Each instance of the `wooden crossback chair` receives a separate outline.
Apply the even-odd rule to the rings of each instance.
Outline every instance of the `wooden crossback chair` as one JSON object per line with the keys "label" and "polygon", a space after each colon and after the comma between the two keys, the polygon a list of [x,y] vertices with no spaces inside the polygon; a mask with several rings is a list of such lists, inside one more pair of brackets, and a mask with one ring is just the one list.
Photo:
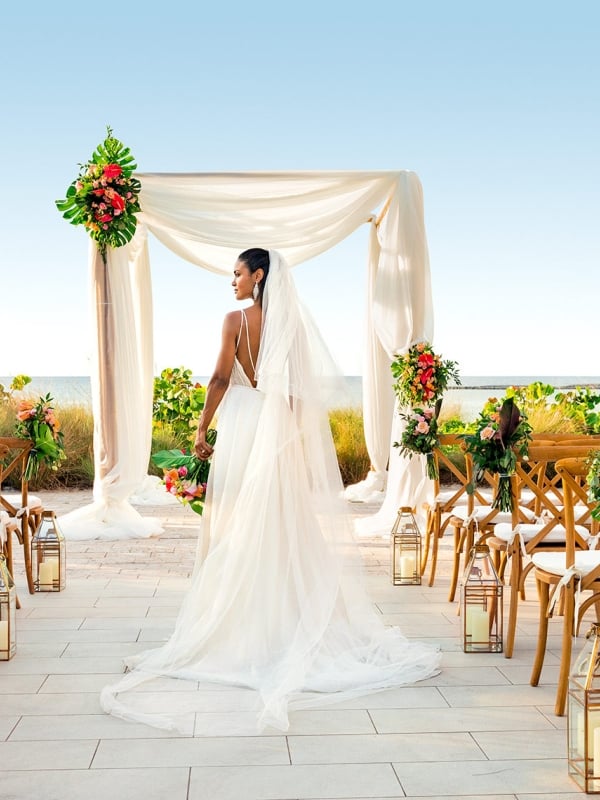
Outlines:
{"label": "wooden crossback chair", "polygon": [[427,562],[431,553],[431,565],[428,585],[433,586],[435,580],[438,556],[439,541],[444,535],[451,521],[453,515],[460,519],[462,514],[466,517],[473,501],[467,493],[467,486],[468,480],[466,470],[454,461],[447,449],[463,445],[462,439],[457,435],[444,434],[439,437],[439,446],[435,449],[433,454],[436,464],[437,475],[442,467],[448,470],[452,476],[453,486],[448,489],[442,489],[440,484],[439,477],[434,481],[433,494],[433,500],[430,504],[426,504],[426,524],[421,567],[421,575],[425,573]]}
{"label": "wooden crossback chair", "polygon": [[[24,476],[27,462],[32,445],[31,441],[13,437],[0,437],[0,511],[8,516],[8,522],[5,521],[4,529],[6,533],[4,548],[9,570],[14,576],[13,561],[12,536],[14,532],[23,550],[25,568],[29,593],[34,594],[34,585],[31,562],[31,538],[42,518],[43,508],[40,497],[28,493],[28,483]],[[20,474],[20,489],[11,491],[4,485],[9,476]]]}
{"label": "wooden crossback chair", "polygon": [[[529,448],[528,459],[518,459],[513,482],[514,490],[520,509],[527,508],[535,514],[531,520],[525,520],[518,516],[509,523],[496,524],[487,536],[487,542],[491,550],[497,555],[496,562],[500,576],[504,578],[506,566],[510,564],[508,621],[506,626],[505,657],[513,657],[519,600],[525,598],[525,580],[534,567],[532,556],[538,552],[564,552],[566,541],[566,532],[564,522],[564,503],[562,483],[558,474],[553,474],[552,466],[560,459],[585,455],[589,452],[590,445],[579,442],[570,444],[565,441],[554,444],[539,444],[535,440]],[[578,536],[584,540],[590,535],[585,525],[588,514],[584,513],[582,518],[577,517],[576,521]]]}
{"label": "wooden crossback chair", "polygon": [[[586,478],[588,470],[588,457],[580,457],[563,459],[556,462],[556,471],[562,482],[564,501],[564,519],[566,534],[565,547],[562,552],[536,553],[533,557],[540,601],[540,610],[537,647],[530,682],[534,686],[538,685],[544,661],[547,640],[548,620],[553,608],[549,604],[551,588],[553,589],[553,600],[560,599],[555,595],[563,590],[563,631],[560,667],[555,706],[555,713],[560,716],[564,715],[571,659],[573,637],[586,610],[592,605],[596,605],[596,617],[600,620],[600,550],[590,548],[590,542],[597,544],[598,523],[591,518],[591,505],[588,500]],[[580,536],[579,529],[581,524],[589,525],[593,538]],[[586,591],[592,592],[580,604],[575,601]]]}

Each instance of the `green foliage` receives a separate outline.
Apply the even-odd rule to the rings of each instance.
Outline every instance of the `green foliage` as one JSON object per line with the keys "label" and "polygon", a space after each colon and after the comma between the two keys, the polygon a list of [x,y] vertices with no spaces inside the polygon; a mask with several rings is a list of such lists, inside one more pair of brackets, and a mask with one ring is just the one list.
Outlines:
{"label": "green foliage", "polygon": [[31,383],[31,377],[21,374],[14,377],[7,390],[4,385],[0,384],[0,403],[7,402],[13,395],[14,391],[22,391],[27,384]]}
{"label": "green foliage", "polygon": [[587,476],[588,490],[588,495],[590,502],[597,503],[592,511],[592,517],[596,520],[600,520],[600,450],[591,457],[589,465],[589,471]]}
{"label": "green foliage", "polygon": [[579,388],[564,393],[558,392],[555,397],[556,403],[562,413],[573,422],[577,432],[589,434],[600,434],[600,394],[589,387]]}
{"label": "green foliage", "polygon": [[36,476],[41,465],[45,465],[55,472],[66,457],[63,444],[64,435],[60,428],[60,423],[54,412],[53,400],[52,395],[48,394],[38,398],[36,402],[29,400],[21,400],[17,408],[17,422],[15,428],[15,435],[20,438],[31,441],[33,446],[30,450],[25,472],[28,481]]}
{"label": "green foliage", "polygon": [[181,446],[186,447],[191,447],[199,415],[204,407],[206,392],[206,388],[198,383],[193,383],[191,370],[181,367],[164,369],[159,376],[154,379],[153,414],[153,427],[156,432],[166,425],[170,428],[172,434],[181,439]]}

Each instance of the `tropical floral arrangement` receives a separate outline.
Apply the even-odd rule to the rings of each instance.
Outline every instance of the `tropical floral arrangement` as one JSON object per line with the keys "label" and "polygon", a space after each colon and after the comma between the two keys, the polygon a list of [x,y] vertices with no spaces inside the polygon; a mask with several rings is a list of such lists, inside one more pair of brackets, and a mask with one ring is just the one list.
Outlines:
{"label": "tropical floral arrangement", "polygon": [[[498,475],[498,482],[492,506],[502,511],[512,512],[513,500],[510,483],[510,476],[514,474],[518,456],[527,457],[532,430],[525,415],[521,413],[512,396],[500,402],[495,398],[488,400],[475,423],[474,433],[463,435],[467,452],[471,454],[475,468],[474,483],[480,481],[485,471]],[[468,490],[472,492],[476,489],[472,484]]]}
{"label": "tropical floral arrangement", "polygon": [[589,471],[587,476],[588,490],[588,498],[591,503],[595,503],[595,506],[592,510],[592,517],[597,520],[600,520],[600,451],[596,451],[590,461]]}
{"label": "tropical floral arrangement", "polygon": [[[201,515],[204,509],[207,482],[210,469],[210,461],[198,459],[194,454],[185,450],[173,449],[160,451],[151,456],[152,461],[159,467],[163,469],[163,482],[168,492],[174,496],[182,503],[191,507],[194,512]],[[210,428],[207,432],[206,441],[212,446],[216,443],[217,431]]]}
{"label": "tropical floral arrangement", "polygon": [[402,434],[400,442],[394,442],[394,446],[400,448],[401,454],[411,458],[416,454],[422,454],[426,456],[426,462],[427,474],[429,478],[436,480],[438,476],[436,461],[433,452],[438,443],[438,418],[441,406],[441,400],[437,401],[435,407],[420,408],[414,407],[408,412],[399,415],[405,421],[406,426]]}
{"label": "tropical floral arrangement", "polygon": [[66,457],[63,445],[63,435],[60,429],[60,424],[54,412],[52,395],[48,394],[36,400],[22,399],[17,406],[17,420],[15,432],[18,438],[31,440],[33,444],[25,469],[25,479],[30,480],[37,475],[40,465],[44,464],[53,470],[57,470],[59,465]]}
{"label": "tropical floral arrangement", "polygon": [[398,398],[400,405],[412,407],[430,405],[442,397],[445,390],[451,382],[460,385],[457,362],[445,360],[434,352],[430,344],[426,343],[419,343],[410,347],[407,353],[396,355],[391,365],[392,374],[395,380],[393,388]]}
{"label": "tropical floral arrangement", "polygon": [[104,258],[108,247],[119,247],[130,241],[135,232],[137,222],[135,214],[140,210],[139,202],[140,182],[132,176],[137,167],[130,150],[112,135],[112,129],[107,126],[107,138],[96,149],[89,161],[81,165],[79,175],[68,187],[65,200],[56,200],[56,207],[71,224],[84,226],[96,242]]}

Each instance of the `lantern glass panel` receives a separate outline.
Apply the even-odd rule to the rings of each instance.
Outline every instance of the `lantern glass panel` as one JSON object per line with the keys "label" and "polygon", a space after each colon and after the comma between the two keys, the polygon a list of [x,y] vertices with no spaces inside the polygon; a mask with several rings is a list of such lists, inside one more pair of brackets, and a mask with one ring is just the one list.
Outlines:
{"label": "lantern glass panel", "polygon": [[15,655],[16,649],[16,592],[14,584],[6,563],[4,556],[0,556],[0,660],[5,661],[9,660]]}
{"label": "lantern glass panel", "polygon": [[31,546],[32,552],[32,570],[34,577],[35,591],[60,591],[64,589],[66,584],[66,549],[64,537],[58,525],[54,512],[50,511],[44,511],[42,519],[33,537]]}
{"label": "lantern glass panel", "polygon": [[464,652],[503,652],[503,587],[494,567],[488,546],[483,543],[473,546],[462,581],[461,602],[463,645]]}
{"label": "lantern glass panel", "polygon": [[417,585],[421,583],[421,556],[422,540],[420,531],[411,507],[401,507],[398,512],[397,517],[391,532],[391,576],[393,585],[403,585],[408,584]]}
{"label": "lantern glass panel", "polygon": [[568,757],[569,776],[587,793],[600,794],[600,626],[593,625],[587,635],[585,645],[574,661],[570,675],[567,701]]}

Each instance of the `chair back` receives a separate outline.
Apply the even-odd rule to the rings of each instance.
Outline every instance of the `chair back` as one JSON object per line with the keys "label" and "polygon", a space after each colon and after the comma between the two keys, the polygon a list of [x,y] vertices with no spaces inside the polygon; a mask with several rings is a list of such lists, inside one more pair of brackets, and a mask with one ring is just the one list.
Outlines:
{"label": "chair back", "polygon": [[[566,566],[572,566],[575,562],[575,549],[579,543],[576,525],[587,525],[593,534],[598,534],[598,522],[592,518],[592,504],[588,498],[588,488],[586,479],[589,471],[589,458],[584,456],[560,459],[556,464],[556,472],[561,478],[564,501],[564,522],[566,530]],[[586,577],[586,582],[596,579],[600,573],[600,566]]]}
{"label": "chair back", "polygon": [[19,510],[12,501],[7,500],[5,494],[7,489],[3,485],[10,476],[20,473],[19,482],[21,488],[14,490],[20,497],[20,508],[26,508],[28,503],[28,482],[25,477],[25,469],[29,455],[33,445],[31,441],[15,437],[0,437],[0,510],[5,510],[12,516],[16,516]]}
{"label": "chair back", "polygon": [[[518,459],[516,470],[516,477],[521,497],[526,489],[532,500],[539,529],[525,544],[526,551],[530,553],[547,540],[549,534],[560,525],[561,533],[566,528],[567,500],[564,489],[570,485],[564,478],[564,466],[559,470],[559,464],[586,462],[590,453],[600,448],[600,440],[591,447],[589,439],[586,443],[542,445],[532,444],[529,449],[528,459]],[[586,541],[578,527],[584,526],[589,530],[591,514],[583,499],[583,503],[573,504],[571,510],[572,547],[587,547]],[[569,533],[566,529],[565,540],[567,542]],[[582,501],[583,495],[579,491],[578,497]],[[573,500],[572,491],[568,499]]]}

